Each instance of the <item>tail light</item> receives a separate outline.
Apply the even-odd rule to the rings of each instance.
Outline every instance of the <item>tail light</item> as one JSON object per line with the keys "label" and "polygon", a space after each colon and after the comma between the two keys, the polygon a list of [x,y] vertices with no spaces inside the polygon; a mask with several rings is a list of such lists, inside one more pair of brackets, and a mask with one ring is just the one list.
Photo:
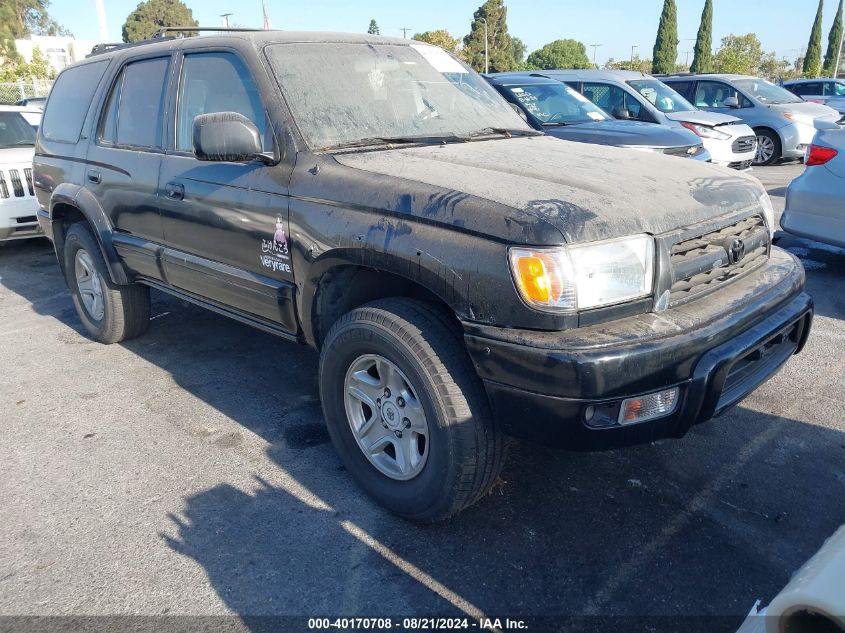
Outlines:
{"label": "tail light", "polygon": [[824,165],[838,155],[838,151],[832,148],[812,144],[808,149],[805,158],[805,166],[813,166]]}

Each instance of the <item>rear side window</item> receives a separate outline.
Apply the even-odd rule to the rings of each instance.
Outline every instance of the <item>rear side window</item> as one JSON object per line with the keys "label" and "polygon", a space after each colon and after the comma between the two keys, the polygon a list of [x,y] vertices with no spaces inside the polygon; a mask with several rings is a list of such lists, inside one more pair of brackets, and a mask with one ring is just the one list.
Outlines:
{"label": "rear side window", "polygon": [[100,136],[101,142],[123,146],[151,148],[161,147],[163,116],[163,107],[170,57],[165,57],[133,62],[125,66],[113,87],[101,121]]}
{"label": "rear side window", "polygon": [[42,133],[46,140],[74,143],[78,142],[84,121],[95,90],[102,78],[108,64],[107,59],[96,62],[71,67],[61,73],[52,88],[49,100],[42,123]]}
{"label": "rear side window", "polygon": [[823,91],[822,83],[818,82],[811,83],[808,83],[793,85],[789,87],[792,92],[800,96],[821,96]]}
{"label": "rear side window", "polygon": [[640,118],[643,113],[641,104],[624,90],[616,86],[608,84],[584,82],[583,87],[583,95],[595,104],[613,116],[619,118],[623,110],[627,110],[630,118],[636,119]]}

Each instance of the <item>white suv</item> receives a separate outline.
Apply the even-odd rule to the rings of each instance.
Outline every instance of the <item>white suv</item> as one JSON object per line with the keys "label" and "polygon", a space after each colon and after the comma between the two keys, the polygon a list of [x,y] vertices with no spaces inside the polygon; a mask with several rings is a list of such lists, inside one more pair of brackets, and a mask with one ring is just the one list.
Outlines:
{"label": "white suv", "polygon": [[43,235],[37,220],[38,203],[35,196],[32,167],[36,129],[40,121],[41,112],[32,108],[12,106],[0,106],[0,241],[38,237]]}

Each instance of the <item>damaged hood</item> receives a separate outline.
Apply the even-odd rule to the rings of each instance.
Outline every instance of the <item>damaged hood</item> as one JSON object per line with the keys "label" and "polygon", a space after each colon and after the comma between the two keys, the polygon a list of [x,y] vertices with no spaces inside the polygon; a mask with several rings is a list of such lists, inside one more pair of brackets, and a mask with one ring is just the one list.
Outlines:
{"label": "damaged hood", "polygon": [[[759,199],[766,191],[751,177],[706,163],[639,151],[564,141],[546,136],[538,136],[336,155],[333,159],[346,167],[421,183],[473,197],[477,202],[491,201],[491,213],[502,213],[501,208],[512,210],[503,222],[520,224],[528,222],[547,224],[558,231],[568,243],[587,242],[644,233],[659,234],[745,208],[760,207]],[[409,191],[409,208],[415,207],[412,187]],[[435,221],[439,211],[434,209],[425,214]]]}

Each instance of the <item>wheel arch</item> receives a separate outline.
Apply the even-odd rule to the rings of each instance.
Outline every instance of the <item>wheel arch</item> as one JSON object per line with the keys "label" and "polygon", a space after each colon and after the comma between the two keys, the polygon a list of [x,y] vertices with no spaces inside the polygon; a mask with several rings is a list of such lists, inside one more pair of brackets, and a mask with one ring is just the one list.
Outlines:
{"label": "wheel arch", "polygon": [[310,281],[302,292],[301,311],[302,326],[308,343],[319,349],[332,325],[344,314],[355,308],[375,300],[393,297],[410,297],[424,300],[439,305],[455,317],[455,324],[459,325],[457,310],[441,295],[418,280],[398,272],[403,269],[399,261],[392,266],[372,266],[335,256],[315,264],[309,277]]}
{"label": "wheel arch", "polygon": [[129,277],[115,250],[112,239],[113,230],[110,222],[94,196],[86,189],[64,183],[56,188],[51,197],[50,220],[53,227],[53,240],[61,268],[64,273],[64,243],[68,228],[76,222],[86,222],[91,229],[99,245],[113,283],[120,285],[129,284]]}

